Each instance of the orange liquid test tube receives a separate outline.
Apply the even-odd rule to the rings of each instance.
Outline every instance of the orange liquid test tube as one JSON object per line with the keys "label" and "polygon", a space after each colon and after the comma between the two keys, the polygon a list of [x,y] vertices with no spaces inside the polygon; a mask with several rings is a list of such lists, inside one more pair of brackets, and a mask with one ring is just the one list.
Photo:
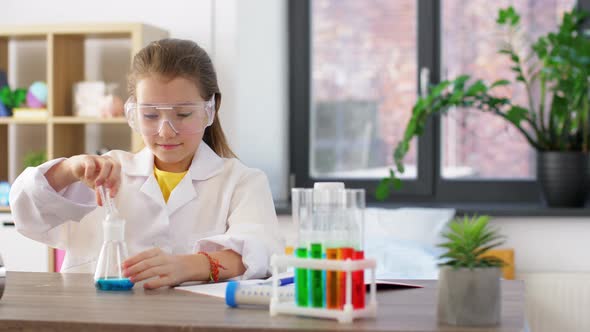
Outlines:
{"label": "orange liquid test tube", "polygon": [[[329,309],[337,309],[340,307],[339,302],[339,279],[338,271],[328,270],[326,273],[326,307]],[[326,248],[326,258],[330,260],[338,260],[338,248]]]}

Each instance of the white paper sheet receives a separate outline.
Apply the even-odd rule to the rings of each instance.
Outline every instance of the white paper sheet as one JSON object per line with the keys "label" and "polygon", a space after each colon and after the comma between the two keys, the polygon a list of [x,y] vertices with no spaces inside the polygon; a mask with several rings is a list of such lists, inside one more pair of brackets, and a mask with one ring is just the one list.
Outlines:
{"label": "white paper sheet", "polygon": [[[203,283],[199,284],[183,285],[175,287],[175,289],[216,297],[225,298],[226,287],[228,282],[220,282],[216,283]],[[244,285],[266,283],[271,284],[272,277],[267,279],[256,279],[244,280],[234,279],[239,282]],[[285,278],[294,276],[292,272],[285,272],[278,275],[279,278]]]}

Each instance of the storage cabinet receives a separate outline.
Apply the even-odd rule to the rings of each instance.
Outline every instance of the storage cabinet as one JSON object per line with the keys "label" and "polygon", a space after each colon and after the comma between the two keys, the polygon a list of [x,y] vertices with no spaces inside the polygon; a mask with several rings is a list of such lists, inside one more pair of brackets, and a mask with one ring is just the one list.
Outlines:
{"label": "storage cabinet", "polygon": [[[11,87],[28,87],[33,81],[45,81],[48,88],[48,118],[22,118],[0,117],[0,181],[12,182],[22,170],[22,162],[26,154],[32,151],[45,150],[48,159],[95,152],[99,147],[137,151],[142,147],[141,138],[132,132],[124,118],[79,117],[74,115],[72,90],[74,83],[86,80],[114,81],[120,84],[119,96],[126,100],[125,80],[133,55],[150,42],[167,37],[168,33],[164,30],[141,23],[122,23],[118,24],[70,24],[27,26],[0,26],[0,70],[7,72]],[[50,249],[46,263],[49,271],[53,271],[54,251]],[[0,253],[5,256],[4,249],[12,253],[16,248],[6,248],[0,237]],[[9,243],[15,246],[21,239],[15,236]],[[0,212],[10,212],[9,208],[0,207]],[[110,51],[108,45],[114,45]]]}

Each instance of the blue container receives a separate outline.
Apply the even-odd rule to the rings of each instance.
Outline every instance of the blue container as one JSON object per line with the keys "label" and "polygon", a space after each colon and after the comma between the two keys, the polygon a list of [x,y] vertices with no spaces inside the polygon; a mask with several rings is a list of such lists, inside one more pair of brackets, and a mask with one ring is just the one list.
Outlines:
{"label": "blue container", "polygon": [[0,182],[0,206],[8,206],[9,204],[9,200],[10,184],[7,182]]}
{"label": "blue container", "polygon": [[125,291],[133,289],[134,283],[128,278],[118,278],[116,279],[98,279],[95,283],[95,287],[100,290],[107,291]]}

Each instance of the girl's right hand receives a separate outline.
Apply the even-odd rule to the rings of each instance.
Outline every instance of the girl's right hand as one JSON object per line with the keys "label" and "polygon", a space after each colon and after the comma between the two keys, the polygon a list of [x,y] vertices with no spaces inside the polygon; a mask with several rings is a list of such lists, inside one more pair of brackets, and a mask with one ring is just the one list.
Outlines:
{"label": "girl's right hand", "polygon": [[89,187],[95,190],[97,201],[99,205],[103,205],[97,187],[102,186],[109,190],[111,198],[116,196],[119,187],[121,176],[121,166],[118,161],[108,156],[86,155],[78,155],[69,158],[65,161],[64,161],[70,170],[72,175],[78,180],[84,183]]}
{"label": "girl's right hand", "polygon": [[118,161],[108,156],[86,155],[76,155],[65,160],[55,165],[46,172],[45,176],[49,183],[56,191],[60,191],[69,185],[78,181],[82,182],[95,191],[96,200],[99,205],[103,205],[97,187],[102,185],[109,190],[111,197],[115,197],[118,191],[121,180],[121,166]]}

